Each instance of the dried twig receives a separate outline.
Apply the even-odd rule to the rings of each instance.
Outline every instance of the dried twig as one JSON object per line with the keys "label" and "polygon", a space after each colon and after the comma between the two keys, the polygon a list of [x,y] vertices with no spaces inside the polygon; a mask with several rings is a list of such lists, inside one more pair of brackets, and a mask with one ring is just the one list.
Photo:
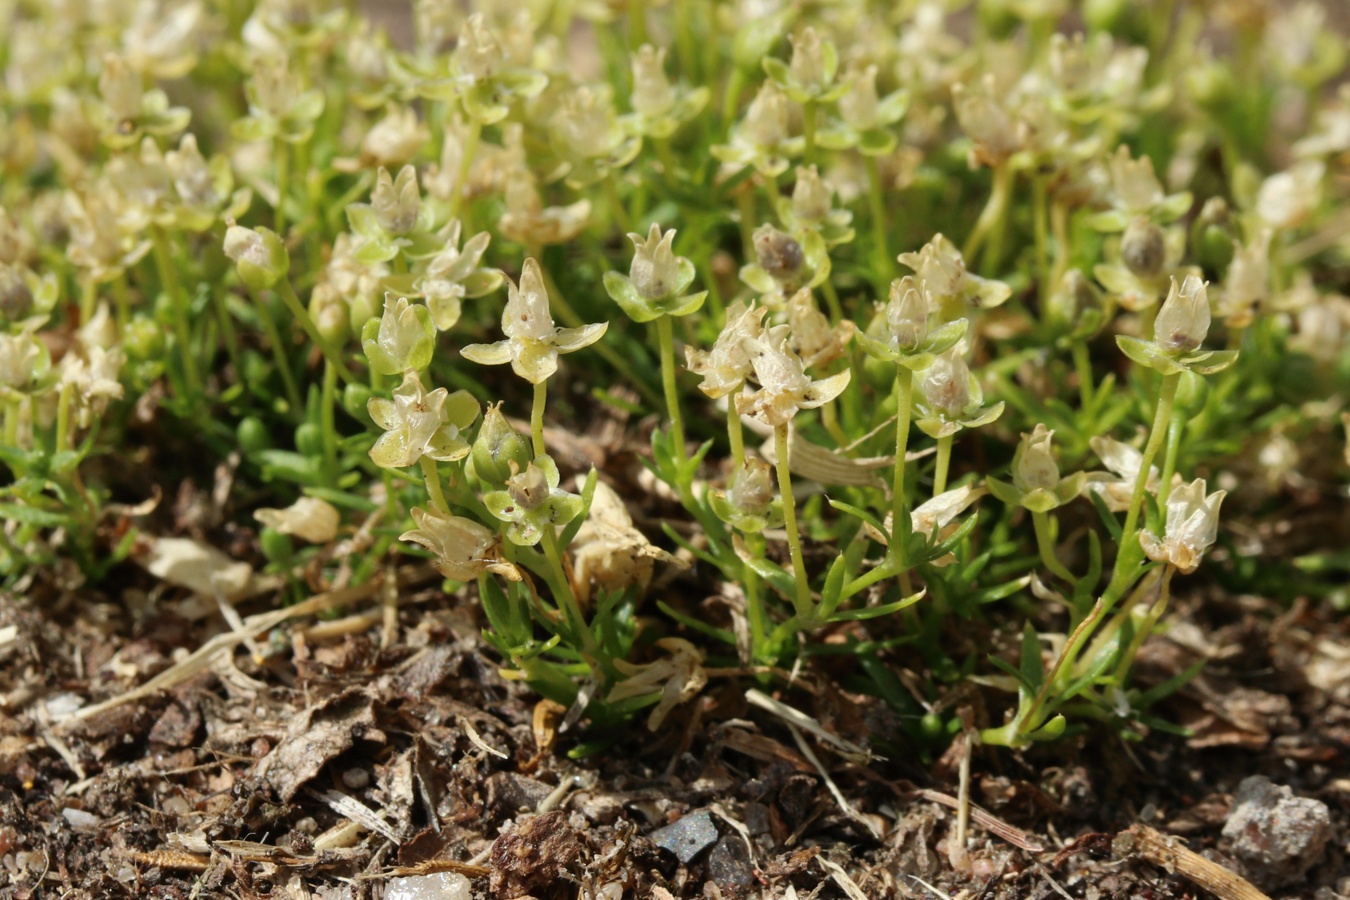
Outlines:
{"label": "dried twig", "polygon": [[[993,834],[1022,850],[1033,853],[1043,852],[1048,849],[1038,838],[999,819],[972,802],[969,806],[970,817]],[[929,789],[918,789],[912,792],[914,796],[943,805],[954,810],[960,810],[961,804],[959,800],[944,793]]]}
{"label": "dried twig", "polygon": [[864,826],[875,839],[880,840],[883,836],[874,823],[851,805],[823,766],[798,728],[789,722],[788,727],[801,751],[816,769],[824,781],[829,791],[846,816]]}
{"label": "dried twig", "polygon": [[1220,865],[1190,850],[1179,838],[1171,837],[1145,825],[1138,824],[1117,835],[1111,848],[1118,857],[1136,857],[1162,867],[1169,872],[1181,875],[1222,900],[1271,900],[1245,879]]}
{"label": "dried twig", "polygon": [[860,765],[866,765],[873,761],[874,755],[866,748],[862,747],[828,731],[816,721],[801,711],[775,700],[757,689],[746,690],[745,698],[753,705],[770,712],[782,719],[787,723],[810,733],[831,746],[848,761]]}

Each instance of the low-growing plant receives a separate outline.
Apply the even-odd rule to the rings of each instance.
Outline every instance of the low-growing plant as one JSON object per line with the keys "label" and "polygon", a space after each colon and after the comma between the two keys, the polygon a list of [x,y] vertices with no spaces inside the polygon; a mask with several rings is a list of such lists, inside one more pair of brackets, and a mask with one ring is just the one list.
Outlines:
{"label": "low-growing plant", "polygon": [[[477,601],[502,672],[603,726],[648,710],[652,728],[707,683],[709,660],[750,680],[827,655],[851,658],[850,684],[892,702],[921,746],[958,724],[924,708],[957,681],[1007,690],[1006,715],[980,723],[983,742],[1018,747],[1100,721],[1133,738],[1169,723],[1149,708],[1192,674],[1140,684],[1132,663],[1193,571],[1237,589],[1271,590],[1250,536],[1288,522],[1278,500],[1290,488],[1329,504],[1344,493],[1342,411],[1349,386],[1346,195],[1350,133],[1344,45],[1309,1],[1245,17],[1198,4],[1056,3],[967,2],[644,4],[412,4],[410,39],[397,42],[343,5],[319,0],[146,2],[129,18],[31,3],[6,6],[0,205],[0,412],[3,416],[0,570],[9,588],[56,570],[67,583],[106,581],[155,526],[110,501],[130,483],[118,470],[150,456],[165,478],[200,478],[236,458],[235,527],[256,527],[258,555],[296,591],[379,577],[398,555],[425,555],[452,591]],[[610,458],[642,438],[646,472],[578,466],[572,435],[601,419],[627,427]],[[1348,563],[1330,537],[1275,565],[1287,591],[1325,592]],[[1012,639],[980,647],[965,624]]]}

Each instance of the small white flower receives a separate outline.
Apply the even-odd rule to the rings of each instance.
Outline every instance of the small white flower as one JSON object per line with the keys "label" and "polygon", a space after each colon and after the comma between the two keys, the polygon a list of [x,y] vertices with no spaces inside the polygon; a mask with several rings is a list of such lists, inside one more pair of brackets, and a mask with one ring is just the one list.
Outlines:
{"label": "small white flower", "polygon": [[747,342],[747,349],[756,378],[762,388],[753,394],[736,396],[735,401],[736,412],[753,416],[766,424],[776,427],[787,424],[802,408],[816,408],[836,398],[849,383],[852,371],[847,369],[835,375],[814,382],[805,374],[802,360],[790,349],[786,335],[781,335],[777,341],[760,339]]}
{"label": "small white flower", "polygon": [[1165,534],[1161,538],[1147,530],[1140,533],[1140,544],[1151,559],[1172,564],[1183,574],[1188,574],[1196,569],[1204,553],[1216,540],[1220,505],[1227,492],[1222,490],[1207,495],[1205,479],[1197,479],[1174,489],[1167,499]]}

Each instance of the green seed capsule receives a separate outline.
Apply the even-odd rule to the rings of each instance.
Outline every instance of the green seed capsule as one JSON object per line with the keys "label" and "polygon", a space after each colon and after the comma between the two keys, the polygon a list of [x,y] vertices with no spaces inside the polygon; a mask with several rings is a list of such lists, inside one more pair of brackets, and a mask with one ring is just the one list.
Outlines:
{"label": "green seed capsule", "polygon": [[928,712],[922,718],[920,722],[920,731],[923,738],[929,741],[935,741],[941,738],[944,734],[946,729],[942,718],[937,714],[933,712]]}
{"label": "green seed capsule", "polygon": [[251,455],[263,450],[269,449],[272,445],[270,434],[264,423],[258,417],[250,416],[240,420],[236,430],[237,441],[244,454]]}
{"label": "green seed capsule", "polygon": [[368,386],[355,383],[351,383],[346,386],[343,393],[342,404],[345,411],[360,422],[369,422],[369,416],[367,411],[369,400],[374,394]]}
{"label": "green seed capsule", "polygon": [[269,527],[264,527],[260,533],[259,538],[259,544],[265,557],[272,563],[283,565],[289,562],[293,555],[293,545],[291,539],[288,535]]}
{"label": "green seed capsule", "polygon": [[319,456],[323,454],[323,437],[321,428],[312,422],[306,422],[298,426],[295,433],[296,449],[305,456]]}

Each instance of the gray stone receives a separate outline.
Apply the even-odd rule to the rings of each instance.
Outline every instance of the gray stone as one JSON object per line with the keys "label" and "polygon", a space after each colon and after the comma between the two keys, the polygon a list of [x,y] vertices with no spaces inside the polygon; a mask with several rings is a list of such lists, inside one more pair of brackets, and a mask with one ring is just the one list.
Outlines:
{"label": "gray stone", "polygon": [[1230,852],[1242,865],[1246,877],[1262,889],[1269,890],[1300,882],[1308,870],[1319,861],[1331,837],[1330,809],[1322,802],[1309,798],[1295,797],[1289,787],[1273,785],[1265,776],[1253,776],[1243,780],[1238,786],[1231,811],[1222,832]]}
{"label": "gray stone", "polygon": [[719,833],[709,813],[704,809],[686,815],[673,823],[652,832],[648,837],[653,843],[674,853],[681,863],[687,864],[706,848],[718,840]]}
{"label": "gray stone", "polygon": [[737,891],[748,887],[754,883],[754,875],[745,843],[739,836],[730,834],[721,838],[710,853],[707,864],[708,879],[725,891]]}

